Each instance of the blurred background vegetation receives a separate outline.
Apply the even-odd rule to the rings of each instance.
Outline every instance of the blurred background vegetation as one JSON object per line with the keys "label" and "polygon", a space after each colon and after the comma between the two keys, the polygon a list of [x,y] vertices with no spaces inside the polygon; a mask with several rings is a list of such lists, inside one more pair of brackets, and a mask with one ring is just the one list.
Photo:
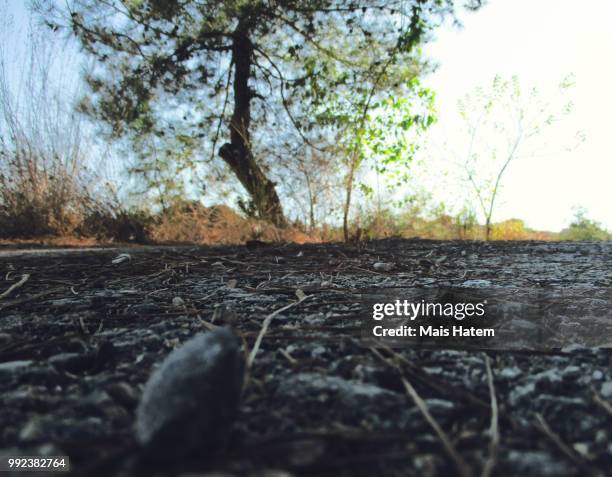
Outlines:
{"label": "blurred background vegetation", "polygon": [[[457,173],[451,177],[427,168],[428,130],[437,120],[435,93],[420,82],[435,67],[421,50],[444,21],[457,21],[457,12],[482,8],[481,1],[413,0],[370,2],[351,0],[320,0],[281,2],[254,0],[207,1],[149,0],[40,0],[30,2],[19,18],[7,0],[0,7],[0,238],[105,242],[228,244],[254,239],[304,242],[409,237],[449,240],[610,240],[611,234],[578,206],[568,228],[556,233],[529,229],[520,218],[496,222],[496,213],[506,174],[516,160],[533,155],[532,141],[572,113],[573,77],[562,78],[551,101],[534,88],[525,88],[519,78],[496,76],[490,83],[467,93],[456,109],[465,124],[465,144],[455,148],[443,144],[443,154],[453,159]],[[463,191],[452,204],[436,201],[422,178],[424,173],[437,188],[451,181]]]}

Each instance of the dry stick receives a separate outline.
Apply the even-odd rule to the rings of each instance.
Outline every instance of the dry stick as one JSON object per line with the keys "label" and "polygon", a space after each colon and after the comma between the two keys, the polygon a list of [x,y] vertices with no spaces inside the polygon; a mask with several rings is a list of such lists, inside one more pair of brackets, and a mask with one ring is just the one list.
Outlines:
{"label": "dry stick", "polygon": [[19,288],[25,284],[30,277],[30,274],[23,274],[20,280],[12,285],[4,292],[0,294],[0,299],[2,299],[6,297],[15,290]]}
{"label": "dry stick", "polygon": [[612,405],[611,405],[598,394],[597,392],[593,391],[593,400],[605,411],[611,416],[612,416]]}
{"label": "dry stick", "polygon": [[279,351],[282,356],[288,360],[291,365],[294,365],[298,363],[298,361],[290,355],[287,351],[282,348],[280,348]]}
{"label": "dry stick", "polygon": [[497,461],[497,457],[500,439],[498,420],[498,406],[489,355],[484,354],[485,360],[491,404],[491,420],[489,433],[491,438],[489,448],[489,455],[482,472],[482,477],[490,477]]}
{"label": "dry stick", "polygon": [[414,401],[417,407],[427,421],[435,432],[442,443],[449,456],[454,463],[460,476],[463,477],[469,477],[473,474],[466,463],[458,453],[451,442],[449,438],[430,413],[426,404],[418,394],[414,388],[406,378],[402,376],[402,382],[407,392]]}
{"label": "dry stick", "polygon": [[220,327],[211,323],[206,321],[199,316],[201,315],[197,315],[197,317],[201,325],[209,331],[213,331],[220,328]]}
{"label": "dry stick", "polygon": [[439,425],[435,419],[430,413],[426,404],[408,380],[403,375],[401,368],[398,365],[391,363],[374,348],[370,347],[370,349],[377,357],[400,373],[402,382],[408,394],[413,400],[421,413],[432,428],[441,442],[444,448],[455,465],[458,472],[461,477],[471,477],[472,473],[469,467],[456,450],[447,435]]}
{"label": "dry stick", "polygon": [[266,317],[263,322],[262,327],[259,333],[252,349],[247,363],[247,367],[251,368],[255,360],[256,355],[263,339],[271,322],[274,317],[286,310],[301,303],[310,297],[312,295],[301,295],[297,301],[283,307],[273,312]]}
{"label": "dry stick", "polygon": [[549,426],[543,416],[539,413],[535,413],[536,420],[538,425],[538,429],[556,446],[558,450],[562,453],[578,467],[588,474],[599,477],[603,477],[604,474],[598,470],[591,467],[585,460],[566,445],[561,439]]}
{"label": "dry stick", "polygon": [[451,392],[457,398],[468,402],[471,404],[486,408],[487,405],[468,391],[460,388],[448,388],[446,384],[440,383],[427,374],[423,375],[420,373],[416,366],[399,353],[395,352],[392,348],[383,345],[382,348],[396,360],[404,364],[413,377],[417,379],[422,383],[443,394]]}

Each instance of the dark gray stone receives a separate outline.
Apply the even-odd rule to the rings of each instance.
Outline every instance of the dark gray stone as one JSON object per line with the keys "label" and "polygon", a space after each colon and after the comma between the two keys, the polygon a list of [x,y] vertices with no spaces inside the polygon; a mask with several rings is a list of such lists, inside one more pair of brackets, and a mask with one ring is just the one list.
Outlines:
{"label": "dark gray stone", "polygon": [[228,434],[239,403],[243,380],[244,361],[238,338],[229,329],[219,329],[209,333],[197,335],[169,354],[159,367],[152,374],[145,386],[142,398],[137,410],[136,431],[137,440],[145,447],[147,456],[152,459],[172,459],[182,455],[187,455],[194,451],[207,452],[216,450],[223,445]]}

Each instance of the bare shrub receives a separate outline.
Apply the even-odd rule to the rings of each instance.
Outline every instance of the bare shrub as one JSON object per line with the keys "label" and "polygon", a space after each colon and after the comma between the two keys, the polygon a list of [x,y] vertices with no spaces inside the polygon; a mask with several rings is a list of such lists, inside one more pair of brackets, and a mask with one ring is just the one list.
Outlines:
{"label": "bare shrub", "polygon": [[[3,19],[0,29],[0,237],[30,237],[44,235],[66,235],[74,233],[82,223],[87,211],[95,207],[96,199],[88,187],[94,176],[87,171],[87,155],[92,148],[83,119],[72,109],[80,94],[80,82],[75,65],[70,65],[70,45],[46,30],[36,27],[31,21],[26,32],[20,32],[9,15],[8,6],[0,4],[0,15]],[[25,35],[27,39],[25,45],[17,44]]]}
{"label": "bare shrub", "polygon": [[313,242],[319,241],[295,228],[290,227],[281,229],[265,221],[241,216],[229,207],[222,205],[206,207],[196,201],[181,201],[161,213],[149,229],[151,240],[158,242],[183,242],[213,245],[220,244],[240,244],[250,240],[256,239],[267,242],[286,241],[298,243]]}

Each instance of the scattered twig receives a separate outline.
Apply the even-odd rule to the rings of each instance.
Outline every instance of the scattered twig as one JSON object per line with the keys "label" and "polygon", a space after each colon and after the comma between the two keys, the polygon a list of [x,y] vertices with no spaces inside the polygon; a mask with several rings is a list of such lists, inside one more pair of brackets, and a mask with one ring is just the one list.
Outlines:
{"label": "scattered twig", "polygon": [[358,266],[352,266],[351,268],[361,271],[371,274],[380,275],[384,275],[386,274],[377,271],[371,270],[366,269]]}
{"label": "scattered twig", "polygon": [[220,327],[218,326],[213,324],[201,318],[201,317],[198,313],[196,316],[200,323],[203,327],[210,331],[212,331]]}
{"label": "scattered twig", "polygon": [[426,404],[418,394],[414,388],[406,378],[402,377],[402,382],[407,392],[413,400],[421,413],[432,428],[440,440],[444,448],[455,465],[458,473],[462,477],[469,477],[473,474],[467,464],[455,449],[449,438],[430,413]]}
{"label": "scattered twig", "polygon": [[611,416],[612,416],[612,405],[605,400],[595,391],[593,391],[593,399],[596,404],[597,404],[605,411]]}
{"label": "scattered twig", "polygon": [[0,299],[2,299],[8,296],[15,290],[19,288],[25,284],[28,280],[30,278],[30,274],[23,274],[20,280],[12,285],[4,292],[0,294]]}
{"label": "scattered twig", "polygon": [[579,455],[575,452],[563,442],[559,435],[554,432],[540,413],[536,413],[535,415],[537,426],[536,426],[554,445],[557,449],[578,467],[589,475],[597,477],[603,477],[604,474],[590,465]]}
{"label": "scattered twig", "polygon": [[166,288],[157,289],[147,293],[144,295],[148,297],[161,292],[169,290],[170,289],[166,287]]}
{"label": "scattered twig", "polygon": [[199,302],[203,302],[207,300],[213,296],[217,293],[219,289],[216,289],[206,295],[202,297],[197,300]]}
{"label": "scattered twig", "polygon": [[472,405],[478,406],[483,409],[488,409],[489,407],[485,402],[467,390],[463,388],[452,386],[449,383],[441,381],[429,375],[409,361],[403,356],[388,346],[380,346],[398,362],[403,364],[407,373],[413,378],[419,381],[419,382],[444,395],[450,394],[454,397]]}
{"label": "scattered twig", "polygon": [[389,366],[396,370],[400,374],[402,382],[407,393],[412,399],[421,413],[437,435],[447,453],[455,465],[458,473],[461,477],[471,477],[472,473],[470,468],[456,450],[447,435],[439,425],[435,419],[430,413],[426,403],[422,399],[412,385],[403,374],[402,370],[398,365],[393,363],[382,355],[379,351],[372,347],[370,349],[375,355]]}
{"label": "scattered twig", "polygon": [[132,258],[130,254],[126,253],[122,253],[112,260],[111,264],[120,264],[127,261],[131,262]]}
{"label": "scattered twig", "polygon": [[256,355],[261,344],[263,338],[266,333],[269,326],[273,318],[284,311],[288,309],[301,303],[310,297],[310,295],[306,295],[302,293],[303,294],[298,295],[298,301],[289,304],[273,312],[266,317],[263,322],[262,327],[259,333],[251,351],[247,364],[248,368],[252,367],[255,360]]}
{"label": "scattered twig", "polygon": [[89,335],[90,334],[89,330],[85,324],[82,316],[79,316],[78,320],[79,322],[81,332],[85,335]]}
{"label": "scattered twig", "polygon": [[298,363],[299,362],[288,353],[285,349],[281,348],[279,350],[280,353],[292,366]]}
{"label": "scattered twig", "polygon": [[490,477],[497,461],[497,457],[500,439],[498,420],[498,406],[489,355],[484,354],[490,398],[491,406],[491,419],[489,432],[490,434],[489,455],[482,472],[482,477]]}

